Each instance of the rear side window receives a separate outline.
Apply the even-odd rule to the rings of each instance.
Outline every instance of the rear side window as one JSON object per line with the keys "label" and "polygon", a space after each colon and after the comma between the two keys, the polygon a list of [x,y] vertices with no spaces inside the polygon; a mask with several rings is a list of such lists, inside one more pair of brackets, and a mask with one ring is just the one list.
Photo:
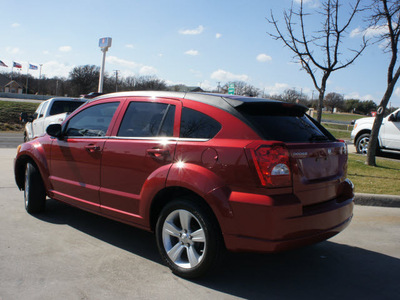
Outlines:
{"label": "rear side window", "polygon": [[169,137],[173,136],[175,110],[175,106],[170,104],[150,102],[131,102],[128,107],[123,119],[119,130],[117,136],[126,137],[151,137],[164,136]]}
{"label": "rear side window", "polygon": [[181,124],[180,129],[180,138],[193,138],[210,139],[214,137],[221,129],[221,124],[212,118],[200,112],[184,107],[182,110]]}
{"label": "rear side window", "polygon": [[239,107],[238,110],[245,118],[256,130],[264,140],[275,140],[285,142],[301,143],[331,141],[335,140],[335,138],[321,126],[315,122],[300,109],[298,107],[284,106],[280,104],[270,105],[266,104],[262,105],[258,104],[259,105],[249,105],[243,108]]}

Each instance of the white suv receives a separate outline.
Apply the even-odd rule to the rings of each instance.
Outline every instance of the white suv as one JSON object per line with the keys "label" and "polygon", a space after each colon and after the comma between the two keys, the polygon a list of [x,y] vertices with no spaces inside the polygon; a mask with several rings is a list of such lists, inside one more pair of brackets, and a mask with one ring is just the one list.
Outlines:
{"label": "white suv", "polygon": [[[383,119],[378,138],[378,150],[395,150],[400,151],[400,109],[399,109]],[[367,154],[368,145],[372,128],[374,121],[375,117],[369,117],[356,120],[353,131],[351,133],[351,138],[356,148],[358,153]]]}

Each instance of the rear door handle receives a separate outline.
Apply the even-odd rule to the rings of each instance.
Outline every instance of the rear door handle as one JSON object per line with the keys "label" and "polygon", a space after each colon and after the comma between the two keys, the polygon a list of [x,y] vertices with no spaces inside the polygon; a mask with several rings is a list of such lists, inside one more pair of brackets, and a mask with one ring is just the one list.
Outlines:
{"label": "rear door handle", "polygon": [[90,144],[84,147],[87,151],[92,153],[98,151],[100,151],[100,147],[96,145]]}

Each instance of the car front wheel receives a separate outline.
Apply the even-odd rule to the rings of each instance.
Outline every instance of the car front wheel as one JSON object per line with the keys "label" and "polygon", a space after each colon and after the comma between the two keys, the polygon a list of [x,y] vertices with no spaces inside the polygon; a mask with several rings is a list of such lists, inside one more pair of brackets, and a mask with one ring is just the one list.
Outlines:
{"label": "car front wheel", "polygon": [[214,216],[206,207],[188,199],[179,199],[168,204],[162,211],[159,217],[156,227],[156,236],[158,249],[163,259],[170,269],[177,275],[186,278],[193,278],[201,276],[216,266],[220,260],[220,257],[223,250],[223,245],[221,233]]}
{"label": "car front wheel", "polygon": [[369,141],[370,139],[370,134],[366,133],[367,134],[363,134],[357,139],[356,144],[356,149],[358,153],[363,154],[367,154]]}
{"label": "car front wheel", "polygon": [[28,162],[26,167],[25,176],[24,198],[25,202],[25,208],[28,213],[32,214],[42,212],[45,208],[46,194],[43,182],[39,171],[36,165],[32,163]]}

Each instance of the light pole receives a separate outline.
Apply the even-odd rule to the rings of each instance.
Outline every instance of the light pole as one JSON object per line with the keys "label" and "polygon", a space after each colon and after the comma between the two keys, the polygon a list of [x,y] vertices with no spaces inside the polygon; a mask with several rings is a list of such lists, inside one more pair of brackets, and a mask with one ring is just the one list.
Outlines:
{"label": "light pole", "polygon": [[114,91],[118,92],[118,72],[121,70],[114,70],[116,78],[116,90]]}
{"label": "light pole", "polygon": [[104,92],[103,91],[104,71],[105,67],[106,52],[107,52],[109,47],[111,47],[112,39],[111,37],[104,37],[106,38],[101,38],[99,41],[99,48],[100,46],[102,53],[103,51],[102,63],[100,72],[99,81],[98,92],[100,93]]}

